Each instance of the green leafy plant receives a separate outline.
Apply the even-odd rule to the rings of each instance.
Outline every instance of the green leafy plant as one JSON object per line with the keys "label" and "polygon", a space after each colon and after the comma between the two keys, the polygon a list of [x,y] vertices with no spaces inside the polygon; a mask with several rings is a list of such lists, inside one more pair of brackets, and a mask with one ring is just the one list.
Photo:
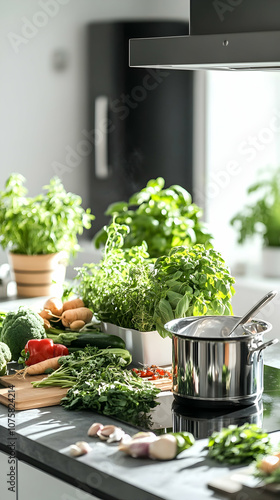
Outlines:
{"label": "green leafy plant", "polygon": [[255,460],[261,455],[267,454],[271,449],[270,439],[267,433],[262,430],[255,424],[250,424],[246,423],[239,427],[235,425],[231,425],[227,428],[225,428],[218,432],[214,432],[210,437],[208,443],[209,451],[208,456],[220,462],[226,462],[234,465]]}
{"label": "green leafy plant", "polygon": [[99,349],[87,346],[85,349],[60,358],[59,362],[61,366],[46,378],[41,381],[32,383],[36,387],[52,386],[71,387],[62,401],[62,405],[67,409],[72,410],[88,409],[97,411],[105,415],[114,416],[135,425],[149,425],[151,417],[149,411],[160,403],[156,402],[156,397],[160,391],[155,385],[140,378],[132,371],[124,368],[132,361],[129,352],[123,349]]}
{"label": "green leafy plant", "polygon": [[275,170],[267,169],[262,172],[260,181],[250,186],[247,191],[248,196],[252,201],[248,204],[231,219],[230,224],[235,227],[238,233],[238,243],[243,244],[245,240],[259,234],[262,238],[265,246],[269,246],[276,247],[280,246],[280,169]]}
{"label": "green leafy plant", "polygon": [[122,327],[131,328],[142,331],[150,331],[155,329],[153,317],[153,305],[156,299],[156,284],[153,279],[151,263],[145,242],[141,246],[123,249],[125,237],[129,230],[127,226],[114,223],[106,228],[108,235],[103,258],[98,264],[86,264],[78,270],[76,280],[75,293],[83,298],[85,304],[103,321],[112,323]]}
{"label": "green leafy plant", "polygon": [[[212,237],[205,224],[200,220],[203,214],[202,209],[192,202],[191,196],[185,189],[178,185],[174,185],[164,190],[165,180],[161,177],[149,181],[146,187],[132,196],[128,202],[118,202],[110,205],[105,213],[113,218],[117,223],[129,226],[130,232],[127,236],[124,244],[125,248],[142,245],[143,240],[147,242],[149,255],[154,258],[167,253],[173,247],[182,245],[189,246],[196,244],[203,244],[208,247],[211,246],[210,242]],[[95,246],[98,248],[106,242],[107,236],[105,228],[98,232],[94,239]]]}
{"label": "green leafy plant", "polygon": [[201,245],[196,245],[191,248],[181,247],[172,248],[167,256],[163,256],[157,259],[154,267],[155,277],[161,288],[161,295],[155,305],[154,318],[157,330],[163,337],[167,336],[167,332],[164,328],[164,324],[172,319],[190,316],[211,315],[232,315],[231,298],[235,292],[233,286],[235,281],[221,256],[220,253],[211,248],[207,250]]}
{"label": "green leafy plant", "polygon": [[122,327],[131,328],[141,331],[151,331],[157,329],[162,337],[166,337],[168,333],[164,328],[164,324],[172,319],[186,316],[211,314],[215,315],[232,314],[230,300],[234,292],[233,286],[234,280],[231,276],[220,254],[213,249],[206,250],[203,245],[196,245],[192,248],[184,247],[174,247],[167,256],[162,256],[155,261],[150,259],[145,242],[140,247],[123,248],[124,242],[129,230],[127,226],[114,223],[107,228],[108,238],[106,243],[104,257],[99,264],[87,264],[78,270],[75,292],[82,297],[85,303],[102,321],[109,322]]}
{"label": "green leafy plant", "polygon": [[8,179],[5,185],[5,190],[0,192],[0,244],[4,249],[8,247],[11,252],[21,254],[31,255],[48,254],[65,251],[70,255],[74,256],[79,249],[77,235],[82,234],[84,228],[89,229],[94,216],[90,213],[90,209],[84,210],[81,205],[82,201],[81,197],[65,190],[59,178],[53,177],[48,185],[44,187],[45,193],[34,197],[27,197],[27,190],[24,185],[25,179],[21,174],[12,174]]}

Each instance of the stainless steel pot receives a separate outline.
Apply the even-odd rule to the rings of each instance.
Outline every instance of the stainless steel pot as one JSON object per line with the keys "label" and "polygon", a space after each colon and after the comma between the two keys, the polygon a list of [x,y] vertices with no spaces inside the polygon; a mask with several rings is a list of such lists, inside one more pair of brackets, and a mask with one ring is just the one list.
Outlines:
{"label": "stainless steel pot", "polygon": [[254,320],[249,324],[237,328],[232,336],[227,336],[239,318],[232,316],[199,316],[172,320],[164,326],[172,335],[173,394],[176,401],[182,404],[190,403],[200,406],[205,406],[215,408],[236,405],[248,405],[256,403],[261,397],[263,390],[263,349],[278,342],[278,338],[263,343],[263,335],[273,327],[267,322],[259,320]]}

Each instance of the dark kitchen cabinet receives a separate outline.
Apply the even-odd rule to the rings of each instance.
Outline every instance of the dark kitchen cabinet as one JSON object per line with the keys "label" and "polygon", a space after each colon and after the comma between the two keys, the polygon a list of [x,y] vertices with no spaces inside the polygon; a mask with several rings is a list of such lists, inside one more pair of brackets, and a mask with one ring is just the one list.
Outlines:
{"label": "dark kitchen cabinet", "polygon": [[128,63],[128,55],[129,39],[133,37],[184,35],[188,33],[188,22],[158,22],[94,23],[88,26],[88,134],[94,146],[89,159],[89,183],[91,208],[96,217],[93,227],[94,233],[109,221],[103,214],[109,203],[121,200],[126,200],[136,191],[142,188],[150,178],[161,176],[165,178],[167,186],[177,183],[192,192],[193,186],[192,164],[193,158],[193,72],[129,68]]}

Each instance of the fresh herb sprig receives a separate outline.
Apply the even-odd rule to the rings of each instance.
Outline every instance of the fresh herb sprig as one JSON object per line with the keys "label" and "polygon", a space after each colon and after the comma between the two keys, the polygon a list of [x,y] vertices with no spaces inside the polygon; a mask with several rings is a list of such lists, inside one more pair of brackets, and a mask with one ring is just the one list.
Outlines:
{"label": "fresh herb sprig", "polygon": [[280,168],[275,169],[269,168],[259,171],[259,180],[253,184],[247,189],[248,203],[231,219],[230,223],[237,231],[238,239],[238,243],[242,244],[257,234],[262,238],[264,246],[280,247]]}
{"label": "fresh herb sprig", "polygon": [[98,317],[102,321],[109,322],[122,327],[131,328],[141,331],[151,331],[156,329],[163,338],[169,334],[164,328],[165,323],[175,318],[200,315],[232,315],[231,298],[234,293],[233,285],[234,281],[220,254],[213,249],[207,249],[202,245],[196,245],[191,248],[185,247],[176,247],[170,250],[169,254],[160,257],[155,261],[150,259],[144,242],[141,246],[128,249],[123,248],[126,235],[129,231],[129,227],[113,223],[107,228],[108,238],[106,243],[104,257],[100,263],[85,265],[78,270],[75,293],[83,298],[84,302]]}
{"label": "fresh herb sprig", "polygon": [[67,394],[62,400],[62,404],[66,409],[75,410],[88,409],[95,410],[101,413],[118,418],[136,425],[149,425],[150,419],[149,411],[158,404],[156,397],[160,391],[151,383],[142,380],[131,371],[123,368],[132,361],[128,351],[121,349],[100,349],[87,347],[82,351],[78,351],[70,355],[60,358],[60,367],[46,378],[39,382],[33,382],[34,387],[54,386],[69,387]]}
{"label": "fresh herb sprig", "polygon": [[77,235],[82,234],[84,228],[89,229],[94,218],[89,209],[85,210],[81,207],[82,200],[80,196],[66,191],[62,183],[58,177],[53,177],[48,185],[43,187],[45,192],[34,197],[28,197],[24,184],[25,178],[19,174],[12,174],[8,179],[5,186],[5,190],[0,192],[0,243],[3,248],[7,248],[14,253],[29,255],[51,254],[61,251],[67,252],[68,256],[74,256],[79,249]]}
{"label": "fresh herb sprig", "polygon": [[140,246],[127,249],[123,248],[125,236],[130,228],[114,223],[107,227],[108,239],[105,247],[104,256],[99,264],[86,264],[77,271],[75,293],[83,298],[85,303],[102,321],[112,323],[120,326],[142,331],[150,331],[155,329],[155,324],[153,318],[154,303],[158,294],[158,283],[153,279],[152,263],[147,252],[147,247],[145,243]]}
{"label": "fresh herb sprig", "polygon": [[214,432],[210,437],[208,443],[209,453],[208,451],[208,456],[220,462],[225,462],[235,465],[252,461],[257,459],[260,455],[264,455],[270,452],[271,448],[271,443],[268,434],[261,429],[255,424],[250,424],[246,423],[239,427],[235,425],[231,425],[227,428],[222,429],[220,432]]}
{"label": "fresh herb sprig", "polygon": [[[203,214],[202,209],[192,202],[192,198],[189,192],[179,185],[173,185],[164,189],[165,181],[162,177],[149,180],[146,187],[132,196],[128,202],[118,202],[110,205],[106,212],[115,222],[129,226],[130,231],[125,240],[125,248],[141,245],[144,240],[147,244],[150,257],[155,258],[167,253],[173,247],[181,245],[190,246],[201,243],[207,247],[211,246],[212,236],[201,218]],[[97,248],[106,243],[108,235],[104,227],[96,236],[94,240]]]}
{"label": "fresh herb sprig", "polygon": [[154,266],[155,278],[158,284],[161,288],[161,295],[155,305],[154,314],[154,318],[157,330],[164,338],[167,334],[163,324],[173,319],[190,316],[211,315],[232,315],[231,298],[235,292],[233,286],[235,281],[221,256],[218,252],[213,249],[206,250],[202,245],[196,245],[189,249],[185,247],[177,247],[171,250],[167,256],[163,256],[157,259]]}

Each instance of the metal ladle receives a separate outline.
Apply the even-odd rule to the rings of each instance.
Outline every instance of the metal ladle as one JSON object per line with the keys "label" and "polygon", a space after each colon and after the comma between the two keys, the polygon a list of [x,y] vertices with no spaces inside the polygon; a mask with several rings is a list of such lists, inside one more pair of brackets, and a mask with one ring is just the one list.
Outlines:
{"label": "metal ladle", "polygon": [[229,333],[228,336],[231,336],[238,326],[243,325],[251,320],[256,313],[276,296],[278,292],[274,290],[269,292],[256,303],[245,315],[243,315],[240,319],[234,326]]}

